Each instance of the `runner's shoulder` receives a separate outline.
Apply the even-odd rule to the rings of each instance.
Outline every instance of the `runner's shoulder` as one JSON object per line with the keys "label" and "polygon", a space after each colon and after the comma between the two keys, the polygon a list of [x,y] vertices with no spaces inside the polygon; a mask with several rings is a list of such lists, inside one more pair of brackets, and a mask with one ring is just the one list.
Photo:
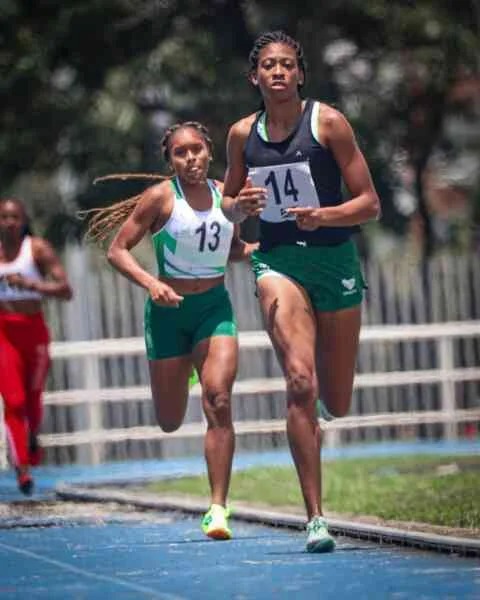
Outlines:
{"label": "runner's shoulder", "polygon": [[257,113],[253,113],[245,117],[244,117],[233,124],[230,129],[229,136],[230,138],[241,139],[246,140],[251,130],[252,126],[256,119]]}

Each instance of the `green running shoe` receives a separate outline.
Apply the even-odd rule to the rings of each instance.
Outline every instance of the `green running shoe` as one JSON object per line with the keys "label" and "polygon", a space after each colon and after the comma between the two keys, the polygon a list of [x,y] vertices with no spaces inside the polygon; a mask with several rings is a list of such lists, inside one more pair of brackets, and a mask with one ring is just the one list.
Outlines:
{"label": "green running shoe", "polygon": [[196,384],[200,382],[197,370],[193,367],[192,370],[191,374],[188,381],[189,388],[193,387]]}
{"label": "green running shoe", "polygon": [[317,399],[316,404],[316,408],[317,418],[321,419],[327,422],[332,422],[335,418],[328,410],[325,405],[321,399]]}
{"label": "green running shoe", "polygon": [[324,518],[320,516],[315,516],[307,523],[307,544],[306,546],[307,552],[316,553],[321,553],[332,552],[335,547],[335,542],[332,536],[329,534],[326,522]]}
{"label": "green running shoe", "polygon": [[201,527],[206,536],[216,540],[228,540],[232,538],[232,533],[228,526],[228,519],[230,515],[230,511],[229,509],[217,504],[212,504],[207,512],[204,516],[201,523]]}

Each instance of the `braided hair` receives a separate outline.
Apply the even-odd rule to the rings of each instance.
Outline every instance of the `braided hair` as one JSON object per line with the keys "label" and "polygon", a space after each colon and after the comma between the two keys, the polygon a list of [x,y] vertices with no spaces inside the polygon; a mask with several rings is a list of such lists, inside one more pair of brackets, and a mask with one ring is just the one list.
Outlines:
{"label": "braided hair", "polygon": [[[109,207],[95,208],[77,212],[78,217],[82,219],[88,218],[89,221],[84,239],[93,241],[102,245],[108,240],[110,236],[130,215],[144,193],[141,193],[119,201]],[[170,164],[170,141],[173,134],[179,130],[191,128],[199,132],[206,143],[210,154],[212,154],[213,144],[207,128],[197,121],[188,121],[174,124],[167,128],[161,140],[160,144],[162,155],[166,162]],[[164,181],[171,178],[167,175],[144,173],[118,173],[96,178],[93,184],[110,180],[126,180],[136,179]]]}
{"label": "braided hair", "polygon": [[257,70],[259,55],[262,49],[271,44],[275,43],[287,45],[295,51],[298,65],[304,75],[304,79],[303,83],[298,85],[299,90],[304,85],[306,76],[306,62],[303,48],[299,42],[281,30],[277,30],[263,33],[256,39],[248,57],[250,68],[249,73],[250,75]]}

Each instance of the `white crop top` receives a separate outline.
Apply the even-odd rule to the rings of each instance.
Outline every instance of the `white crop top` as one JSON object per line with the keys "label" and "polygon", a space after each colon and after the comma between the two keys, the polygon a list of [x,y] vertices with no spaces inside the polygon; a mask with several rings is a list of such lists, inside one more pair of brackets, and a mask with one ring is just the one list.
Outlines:
{"label": "white crop top", "polygon": [[2,280],[2,276],[10,274],[20,274],[26,278],[40,280],[42,277],[34,261],[32,250],[32,240],[31,236],[25,236],[23,240],[17,257],[12,261],[4,263],[0,263],[0,301],[8,301],[34,299],[41,299],[42,295],[39,292],[14,288],[8,285],[6,281]]}
{"label": "white crop top", "polygon": [[159,275],[175,278],[214,278],[224,274],[229,255],[234,225],[224,217],[221,207],[222,195],[214,181],[209,179],[208,183],[212,198],[212,207],[205,211],[199,211],[192,208],[187,202],[177,176],[170,181],[174,195],[174,203],[172,212],[168,220],[160,230],[152,235],[152,239],[156,255]]}

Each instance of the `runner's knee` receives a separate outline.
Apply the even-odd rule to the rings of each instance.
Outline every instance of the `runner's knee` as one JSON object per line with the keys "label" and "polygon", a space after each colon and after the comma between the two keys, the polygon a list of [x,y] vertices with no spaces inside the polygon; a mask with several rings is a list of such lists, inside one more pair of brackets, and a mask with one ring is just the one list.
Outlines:
{"label": "runner's knee", "polygon": [[164,418],[159,418],[158,414],[157,416],[157,422],[161,429],[166,433],[171,433],[177,430],[178,430],[182,423],[182,421],[173,420],[169,420]]}
{"label": "runner's knee", "polygon": [[348,401],[336,403],[330,403],[326,404],[323,400],[319,399],[317,405],[317,409],[319,416],[325,420],[325,421],[329,421],[346,416],[348,414],[350,407],[350,398]]}
{"label": "runner's knee", "polygon": [[182,425],[185,414],[186,401],[175,405],[166,406],[157,399],[157,401],[154,400],[154,409],[157,423],[164,432],[169,433],[176,431]]}
{"label": "runner's knee", "polygon": [[230,393],[225,390],[213,390],[205,389],[203,404],[204,410],[209,426],[229,426],[231,423],[231,404]]}
{"label": "runner's knee", "polygon": [[307,403],[315,396],[316,388],[313,376],[305,369],[298,369],[292,368],[286,375],[286,381],[287,395],[289,399],[289,402],[298,403]]}

